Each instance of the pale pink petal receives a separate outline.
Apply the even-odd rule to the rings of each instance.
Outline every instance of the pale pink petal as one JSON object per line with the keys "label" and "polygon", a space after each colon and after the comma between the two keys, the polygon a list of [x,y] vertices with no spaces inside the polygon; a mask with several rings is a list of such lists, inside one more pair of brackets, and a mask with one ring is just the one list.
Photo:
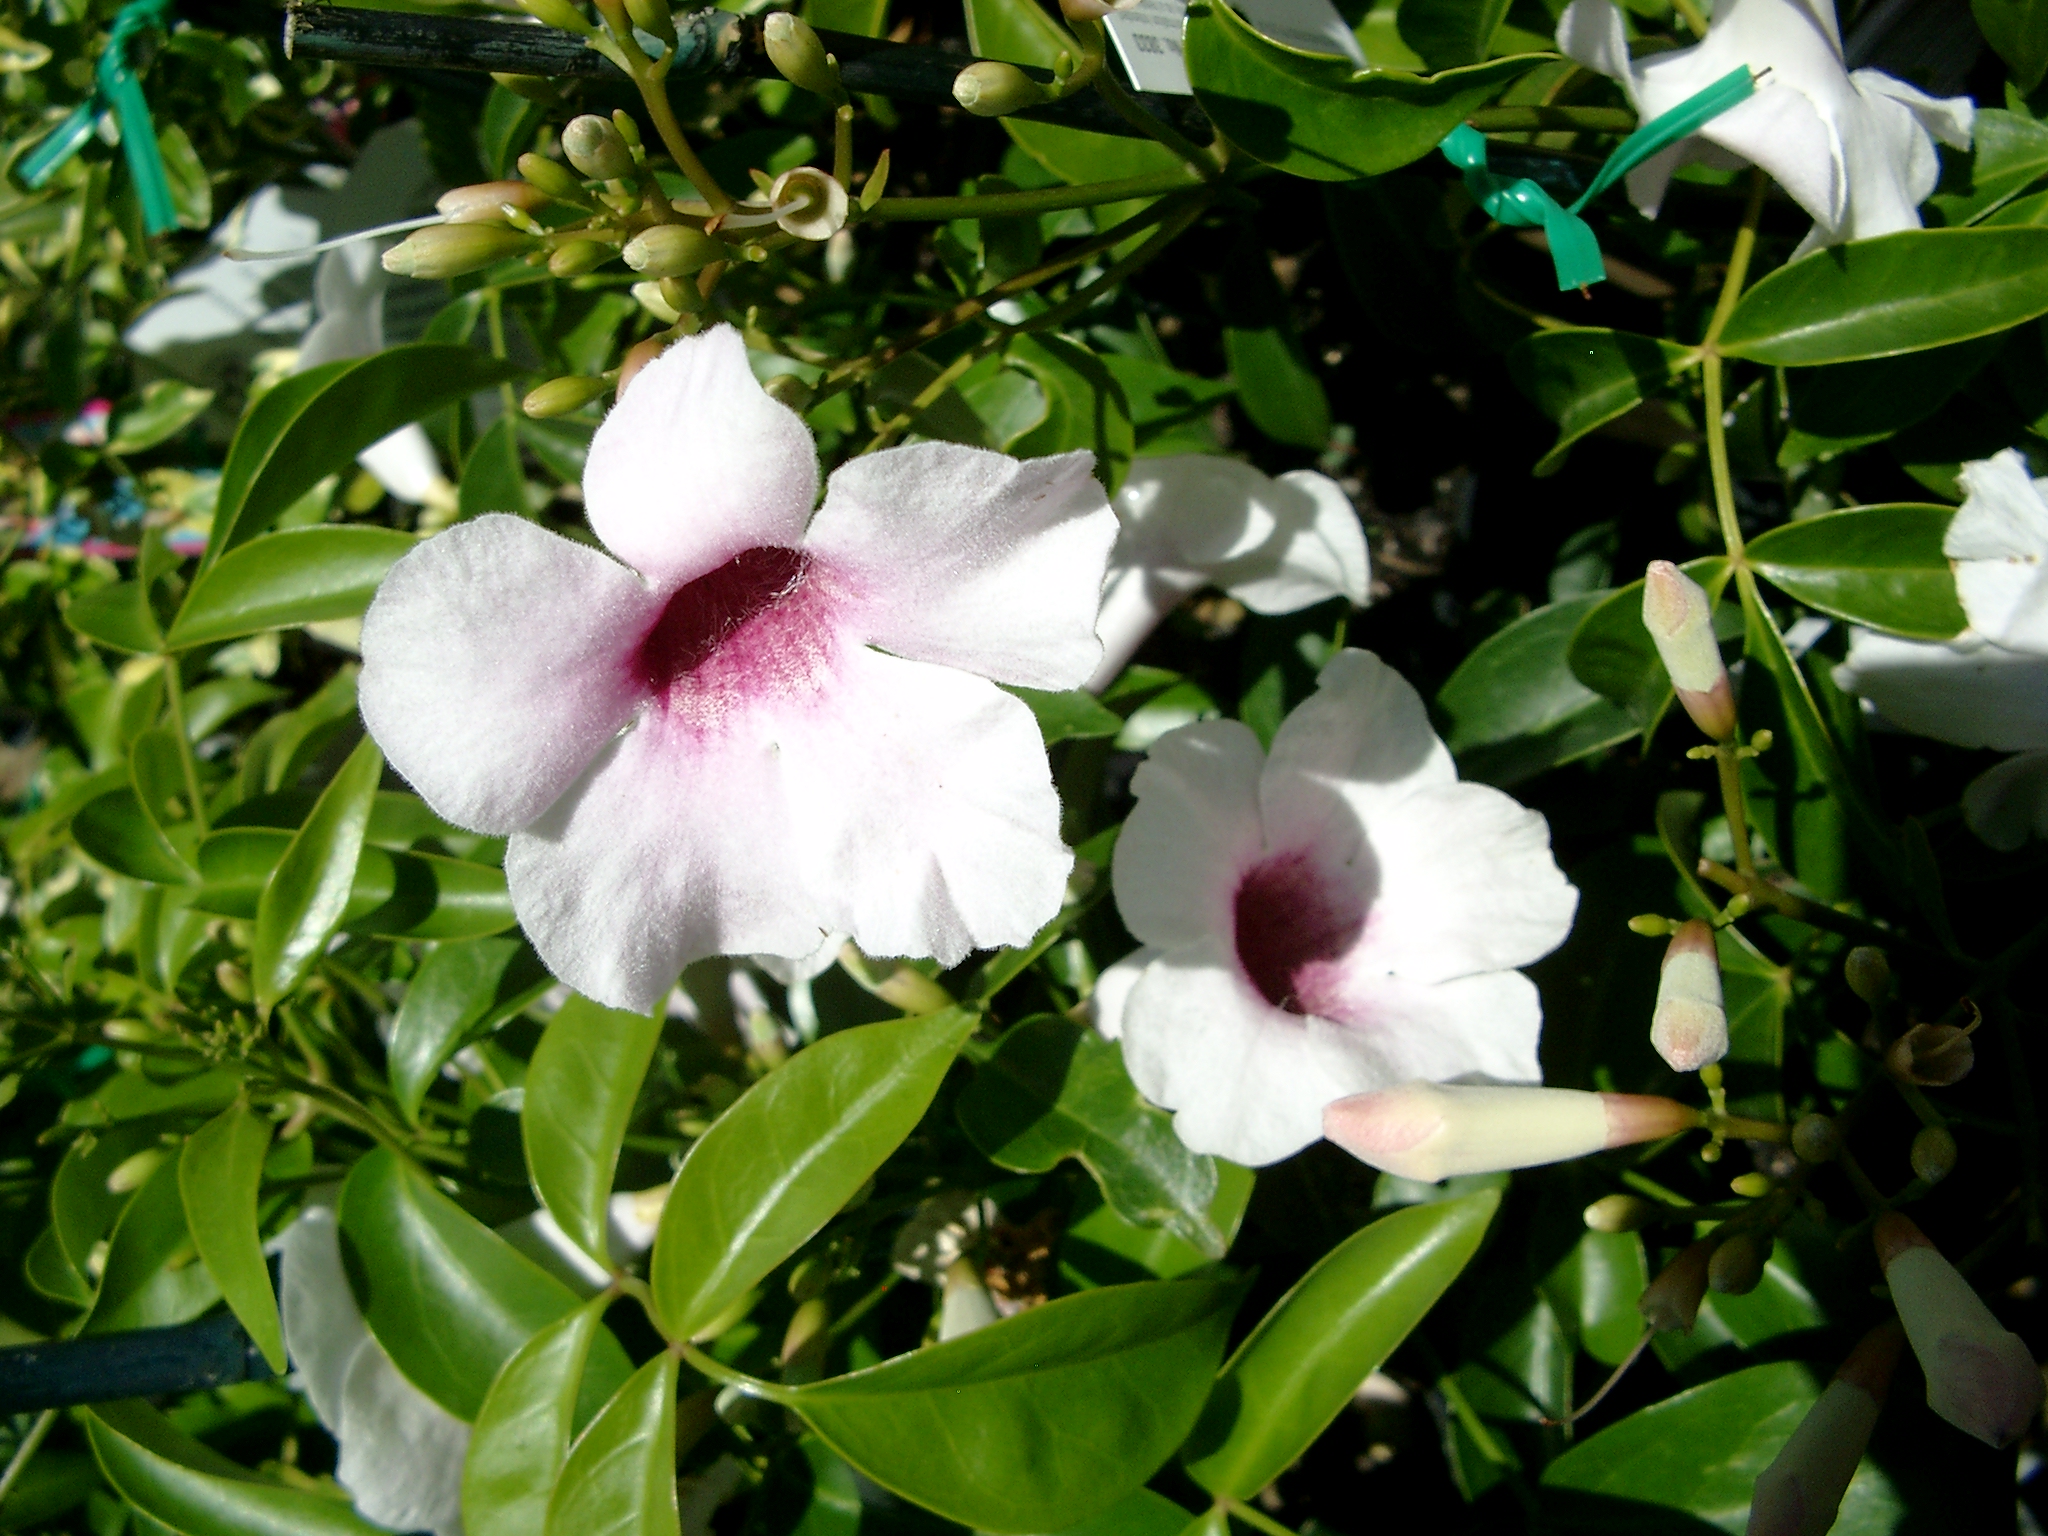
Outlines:
{"label": "pale pink petal", "polygon": [[834,684],[803,712],[792,711],[778,733],[779,770],[784,784],[780,826],[787,826],[796,872],[817,926],[845,933],[872,955],[934,957],[951,966],[973,949],[1025,943],[1060,910],[1073,857],[1059,836],[1060,808],[1036,722],[1026,706],[981,677],[855,648],[840,661]]}
{"label": "pale pink petal", "polygon": [[371,1342],[356,1353],[344,1384],[335,1478],[350,1494],[359,1513],[372,1522],[398,1532],[431,1531],[437,1536],[462,1536],[461,1479],[471,1426],[452,1416],[405,1378],[382,1348]]}
{"label": "pale pink petal", "polygon": [[2048,838],[2048,750],[2018,754],[1975,778],[1966,788],[1961,802],[1967,826],[1986,844],[2002,851],[2015,851],[2031,837]]}
{"label": "pale pink petal", "polygon": [[1542,1078],[1537,1050],[1542,1020],[1540,997],[1533,983],[1518,972],[1504,969],[1431,985],[1389,975],[1330,977],[1313,998],[1316,1012],[1343,1025],[1370,1066],[1374,1089],[1417,1080],[1534,1083]]}
{"label": "pale pink petal", "polygon": [[1296,470],[1271,481],[1263,493],[1274,527],[1260,548],[1217,564],[1213,580],[1254,612],[1271,615],[1287,614],[1338,597],[1363,605],[1369,588],[1369,558],[1362,525],[1348,495],[1331,479],[1313,471]]}
{"label": "pale pink petal", "polygon": [[1215,455],[1186,454],[1141,458],[1134,463],[1115,501],[1121,530],[1112,563],[1170,568],[1211,567],[1258,550],[1270,544],[1277,527],[1272,503],[1275,481],[1245,462]]}
{"label": "pale pink petal", "polygon": [[764,545],[793,547],[800,541],[816,495],[817,469],[813,439],[797,414],[768,396],[753,377],[738,330],[723,325],[677,341],[638,374],[593,438],[583,482],[589,524],[608,548],[664,592],[710,571],[748,548]]}
{"label": "pale pink petal", "polygon": [[1146,944],[1168,947],[1214,937],[1227,941],[1235,926],[1231,907],[1240,876],[1260,857],[1262,845],[1258,790],[1263,759],[1256,736],[1238,721],[1205,721],[1182,727],[1156,741],[1131,783],[1138,802],[1118,838],[1112,864],[1115,899],[1127,929]]}
{"label": "pale pink petal", "polygon": [[1085,451],[1025,461],[944,442],[927,442],[852,460],[836,471],[803,546],[831,570],[850,596],[848,626],[866,641],[906,658],[960,668],[1004,683],[1047,689],[1075,688],[1088,678],[1102,657],[1095,626],[1106,561],[1118,527]]}
{"label": "pale pink petal", "polygon": [[363,622],[359,701],[366,724],[392,764],[439,815],[467,829],[500,835],[526,825],[556,800],[631,715],[642,690],[629,662],[661,605],[632,573],[593,549],[571,543],[515,516],[489,515],[455,526],[407,553],[387,575]]}
{"label": "pale pink petal", "polygon": [[1146,969],[1163,951],[1151,946],[1143,946],[1103,970],[1097,979],[1087,1004],[1089,1020],[1105,1038],[1115,1040],[1121,1037],[1125,1012],[1131,992]]}
{"label": "pale pink petal", "polygon": [[1456,772],[1451,757],[1431,727],[1421,697],[1402,676],[1370,652],[1345,649],[1332,658],[1320,675],[1318,689],[1282,722],[1259,790],[1267,848],[1277,851],[1317,847],[1330,862],[1350,862],[1360,845],[1364,824],[1395,813],[1392,808],[1427,785],[1454,783]]}
{"label": "pale pink petal", "polygon": [[1959,477],[1967,495],[1945,534],[1943,550],[1954,564],[1958,595],[1972,628],[1989,640],[2012,649],[2048,653],[2048,500],[2020,455],[2010,448],[1987,460],[1965,464]]}
{"label": "pale pink petal", "polygon": [[1181,601],[1208,583],[1202,571],[1141,565],[1111,566],[1105,585],[1095,630],[1102,647],[1102,658],[1085,685],[1090,691],[1099,692],[1113,683],[1148,636]]}
{"label": "pale pink petal", "polygon": [[652,711],[604,750],[578,782],[532,825],[511,838],[504,865],[519,922],[552,972],[584,995],[610,1006],[647,1013],[667,995],[684,964],[707,955],[757,952],[804,954],[816,949],[825,926],[806,906],[789,843],[790,801],[772,717],[725,735],[698,732]]}

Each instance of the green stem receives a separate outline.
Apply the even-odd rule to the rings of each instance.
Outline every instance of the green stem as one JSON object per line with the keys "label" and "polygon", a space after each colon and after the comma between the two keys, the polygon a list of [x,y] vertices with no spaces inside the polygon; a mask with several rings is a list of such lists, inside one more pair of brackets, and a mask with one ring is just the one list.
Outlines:
{"label": "green stem", "polygon": [[[706,168],[689,143],[667,97],[664,79],[667,69],[648,58],[632,35],[631,22],[618,0],[597,0],[597,8],[604,21],[613,47],[602,49],[629,74],[667,152],[715,214],[731,212],[735,202]],[[672,50],[664,57],[671,62],[676,56]]]}
{"label": "green stem", "polygon": [[1740,777],[1740,750],[1738,742],[1716,743],[1714,751],[1720,789],[1733,843],[1738,871],[1745,881],[1754,881],[1756,877],[1744,794]]}
{"label": "green stem", "polygon": [[[493,287],[485,289],[485,315],[492,356],[501,361],[507,358],[506,334],[503,317],[503,290]],[[507,380],[499,386],[502,407],[507,420],[517,420],[519,415],[518,397]],[[516,442],[513,451],[515,457],[514,470],[517,471]]]}
{"label": "green stem", "polygon": [[1702,365],[1709,464],[1720,528],[1730,559],[1740,564],[1744,545],[1737,521],[1726,441],[1723,365],[1717,342],[1740,298],[1752,258],[1766,184],[1761,171],[1753,172],[1749,199],[1735,238],[1722,289],[1702,343],[1705,354]]}
{"label": "green stem", "polygon": [[834,110],[834,177],[842,186],[850,189],[854,170],[853,127],[853,109],[851,103],[842,101]]}
{"label": "green stem", "polygon": [[1637,128],[1637,115],[1629,109],[1540,105],[1482,107],[1468,115],[1467,122],[1478,131],[1489,133],[1567,131],[1626,134]]}
{"label": "green stem", "polygon": [[976,342],[945,368],[898,414],[880,426],[871,440],[861,451],[863,455],[881,450],[891,443],[977,363],[1005,340],[1001,333],[994,333]]}
{"label": "green stem", "polygon": [[1271,1518],[1255,1507],[1242,1501],[1228,1498],[1217,1501],[1229,1514],[1269,1536],[1298,1536],[1293,1529]]}
{"label": "green stem", "polygon": [[1139,132],[1153,139],[1179,157],[1192,172],[1206,182],[1214,182],[1221,176],[1221,169],[1214,155],[1201,149],[1168,124],[1145,110],[1124,88],[1111,71],[1105,68],[1098,71],[1093,82],[1098,95],[1127,123]]}
{"label": "green stem", "polygon": [[708,1379],[740,1390],[748,1395],[777,1403],[786,1404],[792,1400],[791,1389],[785,1386],[760,1380],[724,1364],[687,1341],[675,1341],[671,1345],[687,1363]]}
{"label": "green stem", "polygon": [[1090,307],[1104,294],[1129,275],[1145,266],[1187,229],[1209,206],[1205,199],[1189,203],[1167,220],[1137,249],[1104,271],[1096,280],[1040,314],[1004,330],[1004,334],[1025,334],[1054,328]]}
{"label": "green stem", "polygon": [[937,197],[886,197],[858,216],[862,222],[944,221],[956,218],[986,218],[1019,216],[1091,207],[1184,191],[1197,184],[1179,170],[1112,181],[973,196]]}
{"label": "green stem", "polygon": [[1674,8],[1697,37],[1704,38],[1709,30],[1709,23],[1705,14],[1700,10],[1696,0],[1674,0]]}
{"label": "green stem", "polygon": [[56,1409],[45,1409],[37,1417],[29,1430],[17,1447],[4,1472],[0,1472],[0,1506],[4,1504],[44,1441],[54,1424],[57,1414]]}
{"label": "green stem", "polygon": [[192,818],[201,836],[208,832],[209,824],[194,753],[187,729],[178,657],[167,654],[163,659],[167,708],[178,747],[182,770],[190,801]]}
{"label": "green stem", "polygon": [[1695,873],[1733,895],[1748,896],[1754,908],[1768,908],[1802,923],[1876,945],[1907,945],[1933,955],[1941,953],[1904,935],[1887,930],[1866,921],[1802,898],[1757,876],[1744,877],[1739,872],[1703,856],[1698,862]]}

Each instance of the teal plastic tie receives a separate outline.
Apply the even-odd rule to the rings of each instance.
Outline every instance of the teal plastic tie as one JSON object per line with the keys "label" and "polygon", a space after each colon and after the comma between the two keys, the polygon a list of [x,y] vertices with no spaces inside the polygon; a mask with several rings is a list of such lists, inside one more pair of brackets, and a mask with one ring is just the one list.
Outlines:
{"label": "teal plastic tie", "polygon": [[130,39],[145,28],[168,26],[173,0],[132,0],[117,12],[96,67],[94,91],[22,159],[15,174],[27,190],[39,190],[82,148],[103,113],[112,110],[120,129],[122,146],[141,207],[145,230],[152,236],[177,227],[177,217],[148,104],[128,57]]}
{"label": "teal plastic tie", "polygon": [[1536,227],[1544,230],[1561,291],[1587,287],[1606,278],[1597,239],[1579,212],[1593,199],[1645,161],[1693,133],[1752,93],[1755,81],[1747,67],[1741,67],[1638,128],[1614,150],[1583,194],[1567,209],[1532,179],[1505,177],[1488,169],[1486,137],[1467,123],[1454,128],[1438,146],[1447,160],[1461,172],[1469,195],[1494,219],[1512,227]]}

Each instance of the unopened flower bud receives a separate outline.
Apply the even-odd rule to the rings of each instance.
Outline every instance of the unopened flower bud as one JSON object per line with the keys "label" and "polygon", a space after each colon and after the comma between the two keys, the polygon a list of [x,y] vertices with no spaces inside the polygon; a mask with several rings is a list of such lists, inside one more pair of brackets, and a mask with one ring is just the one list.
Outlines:
{"label": "unopened flower bud", "polygon": [[1796,1155],[1804,1161],[1819,1164],[1832,1160],[1841,1147],[1840,1134],[1833,1120],[1825,1115],[1812,1113],[1802,1117],[1794,1124],[1791,1134],[1791,1143]]}
{"label": "unopened flower bud", "polygon": [[977,116],[995,117],[1040,104],[1047,99],[1045,88],[1012,65],[994,61],[980,61],[962,70],[953,81],[953,98],[963,109]]}
{"label": "unopened flower bud", "polygon": [[1710,1289],[1718,1294],[1743,1295],[1753,1291],[1760,1282],[1774,1245],[1769,1235],[1751,1231],[1735,1233],[1719,1245],[1710,1256],[1708,1275]]}
{"label": "unopened flower bud", "polygon": [[799,238],[814,241],[826,241],[845,226],[850,204],[846,190],[834,177],[814,167],[798,167],[782,174],[772,185],[768,194],[779,228]]}
{"label": "unopened flower bud", "polygon": [[658,357],[665,348],[666,343],[656,338],[648,338],[628,349],[620,363],[616,388],[617,395],[621,398],[639,371]]}
{"label": "unopened flower bud", "polygon": [[787,1326],[778,1363],[782,1367],[785,1379],[815,1379],[820,1372],[824,1350],[829,1341],[830,1309],[823,1297],[814,1297],[797,1305]]}
{"label": "unopened flower bud", "polygon": [[581,182],[568,168],[540,154],[530,152],[520,155],[517,165],[521,177],[550,196],[580,203],[587,202],[587,194]]}
{"label": "unopened flower bud", "polygon": [[1327,1138],[1373,1167],[1404,1177],[1433,1183],[1452,1176],[1544,1165],[1610,1148],[1668,1136],[1701,1125],[1701,1113],[1667,1098],[1533,1087],[1412,1083],[1337,1100],[1324,1110],[1324,1132]]}
{"label": "unopened flower bud", "polygon": [[548,264],[550,273],[558,277],[570,277],[590,271],[602,264],[615,253],[614,248],[602,242],[585,240],[572,240],[556,248],[550,256]]}
{"label": "unopened flower bud", "polygon": [[542,418],[560,415],[573,411],[599,397],[614,386],[600,376],[566,376],[552,379],[526,394],[521,407],[528,417]]}
{"label": "unopened flower bud", "polygon": [[1711,605],[1704,590],[1669,561],[1654,561],[1647,567],[1642,618],[1670,677],[1680,702],[1708,738],[1722,743],[1735,736],[1736,719],[1732,692],[1713,627]]}
{"label": "unopened flower bud", "polygon": [[680,224],[661,224],[642,231],[625,244],[622,254],[628,267],[653,277],[679,277],[696,271],[729,255],[722,242],[694,227]]}
{"label": "unopened flower bud", "polygon": [[1720,1240],[1709,1236],[1696,1241],[1680,1252],[1645,1288],[1638,1300],[1638,1310],[1654,1331],[1661,1332],[1690,1332],[1708,1287],[1710,1263]]}
{"label": "unopened flower bud", "polygon": [[515,95],[549,106],[559,106],[562,102],[562,97],[551,81],[543,77],[513,73],[492,72],[491,79]]}
{"label": "unopened flower bud", "polygon": [[[673,277],[661,279],[655,285],[661,298],[678,316],[699,314],[703,309],[707,300],[703,276],[695,279]],[[713,267],[705,269],[707,274],[712,273],[718,264],[714,262]]]}
{"label": "unopened flower bud", "polygon": [[1650,1223],[1658,1208],[1649,1201],[1637,1196],[1617,1193],[1600,1198],[1587,1206],[1583,1213],[1584,1224],[1590,1230],[1603,1233],[1622,1233],[1635,1231]]}
{"label": "unopened flower bud", "polygon": [[449,224],[506,223],[505,209],[508,204],[521,211],[530,212],[548,202],[547,195],[531,183],[521,180],[502,180],[457,187],[443,194],[435,206]]}
{"label": "unopened flower bud", "polygon": [[578,8],[567,0],[517,0],[522,9],[545,25],[586,36],[593,30],[589,21]]}
{"label": "unopened flower bud", "polygon": [[763,41],[770,60],[781,75],[799,88],[835,100],[841,93],[837,72],[816,32],[801,18],[789,12],[774,12],[763,23]]}
{"label": "unopened flower bud", "polygon": [[809,405],[813,392],[803,380],[794,374],[784,373],[775,376],[764,385],[764,392],[772,398],[796,411],[801,412]]}
{"label": "unopened flower bud", "polygon": [[669,303],[663,291],[663,284],[653,281],[644,281],[632,285],[629,291],[632,297],[650,314],[665,325],[674,325],[682,313]]}
{"label": "unopened flower bud", "polygon": [[160,1147],[151,1147],[135,1153],[118,1164],[107,1176],[106,1187],[109,1192],[119,1194],[133,1191],[148,1181],[167,1158],[167,1149]]}
{"label": "unopened flower bud", "polygon": [[1060,0],[1060,7],[1065,17],[1070,21],[1101,20],[1114,13],[1131,9],[1141,0]]}
{"label": "unopened flower bud", "polygon": [[1971,1285],[1909,1219],[1894,1211],[1880,1216],[1872,1233],[1877,1256],[1906,1332],[1926,1378],[1928,1407],[1949,1423],[1992,1446],[2001,1448],[2021,1438],[2040,1411],[2045,1390],[2042,1375],[2023,1341],[2002,1326]]}
{"label": "unopened flower bud", "polygon": [[1971,1030],[1950,1025],[1921,1023],[1913,1026],[1888,1048],[1885,1058],[1886,1068],[1901,1081],[1922,1086],[1951,1087],[1967,1076],[1974,1066],[1974,1047],[1969,1037]]}
{"label": "unopened flower bud", "polygon": [[1953,1134],[1943,1126],[1924,1126],[1911,1144],[1909,1156],[1914,1175],[1928,1185],[1939,1183],[1953,1170],[1958,1154],[1958,1148]]}
{"label": "unopened flower bud", "polygon": [[561,132],[562,150],[572,166],[587,179],[614,181],[630,176],[635,168],[630,149],[610,119],[593,114],[583,114],[571,120]]}
{"label": "unopened flower bud", "polygon": [[1713,928],[1702,919],[1690,919],[1678,927],[1663,959],[1650,1037],[1656,1051],[1675,1072],[1692,1072],[1722,1059],[1729,1049],[1729,1034]]}
{"label": "unopened flower bud", "polygon": [[1850,950],[1844,961],[1844,977],[1851,990],[1866,1003],[1874,1006],[1889,996],[1892,988],[1892,974],[1885,951],[1873,946],[1857,946]]}
{"label": "unopened flower bud", "polygon": [[997,1321],[998,1314],[977,1263],[972,1257],[963,1256],[952,1263],[944,1272],[938,1336],[941,1341],[961,1336]]}
{"label": "unopened flower bud", "polygon": [[394,275],[424,279],[448,278],[473,272],[534,249],[538,242],[531,236],[499,224],[442,224],[418,230],[382,254],[382,268]]}
{"label": "unopened flower bud", "polygon": [[235,1002],[246,1004],[252,1000],[253,994],[249,977],[244,969],[228,960],[217,962],[214,972],[216,982],[223,993]]}
{"label": "unopened flower bud", "polygon": [[655,36],[671,49],[677,44],[677,34],[667,0],[625,0],[627,13],[634,26]]}
{"label": "unopened flower bud", "polygon": [[1889,1320],[1862,1339],[1755,1485],[1746,1536],[1825,1536],[1835,1523],[1841,1501],[1863,1455],[1887,1393],[1905,1335],[1896,1320]]}

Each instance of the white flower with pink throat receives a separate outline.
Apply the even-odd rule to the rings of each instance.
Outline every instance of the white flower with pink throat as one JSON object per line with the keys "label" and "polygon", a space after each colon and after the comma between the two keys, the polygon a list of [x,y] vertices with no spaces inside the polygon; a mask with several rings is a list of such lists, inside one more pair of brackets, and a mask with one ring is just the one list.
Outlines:
{"label": "white flower with pink throat", "polygon": [[519,921],[553,972],[589,997],[615,1007],[651,1010],[689,960],[712,954],[811,955],[829,933],[847,933],[868,953],[959,960],[975,948],[1024,942],[1058,910],[1071,864],[1040,734],[1028,708],[996,683],[1059,690],[1080,685],[1100,658],[1093,622],[1116,522],[1084,452],[1030,461],[934,441],[855,459],[836,471],[814,516],[818,471],[809,430],[754,382],[737,331],[722,327],[679,342],[642,370],[594,437],[583,487],[590,525],[610,556],[508,515],[478,517],[428,541],[393,568],[363,624],[362,713],[389,760],[437,812],[464,828],[510,836],[505,868]]}
{"label": "white flower with pink throat", "polygon": [[1145,947],[1106,971],[1096,989],[1098,1027],[1121,1042],[1132,1079],[1149,1099],[1176,1112],[1175,1128],[1189,1147],[1255,1166],[1280,1160],[1322,1136],[1324,1106],[1344,1097],[1414,1081],[1536,1082],[1541,1009],[1535,986],[1515,969],[1545,955],[1568,934],[1578,895],[1553,862],[1545,820],[1495,788],[1462,783],[1414,688],[1371,653],[1343,650],[1323,670],[1317,691],[1283,722],[1267,756],[1248,727],[1233,721],[1198,722],[1162,737],[1132,783],[1138,800],[1114,852],[1114,894],[1126,925]]}

